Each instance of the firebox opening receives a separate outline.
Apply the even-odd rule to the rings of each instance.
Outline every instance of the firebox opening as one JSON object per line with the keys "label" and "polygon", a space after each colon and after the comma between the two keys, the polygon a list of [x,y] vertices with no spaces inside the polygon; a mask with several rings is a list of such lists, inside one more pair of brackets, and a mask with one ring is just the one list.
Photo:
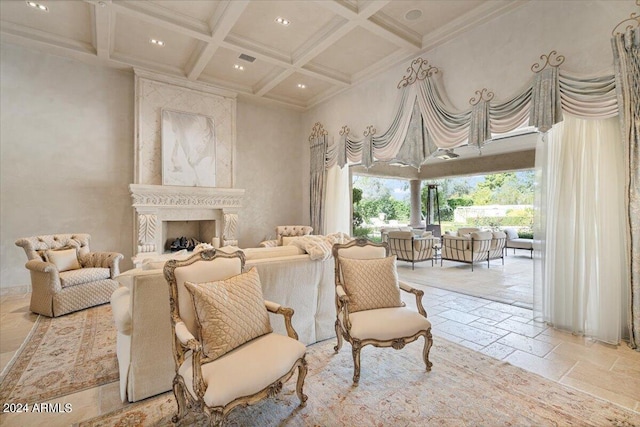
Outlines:
{"label": "firebox opening", "polygon": [[216,237],[216,220],[195,220],[191,221],[163,221],[164,251],[171,251],[171,245],[177,239],[184,237],[187,239],[194,239],[200,242],[211,244],[214,237]]}

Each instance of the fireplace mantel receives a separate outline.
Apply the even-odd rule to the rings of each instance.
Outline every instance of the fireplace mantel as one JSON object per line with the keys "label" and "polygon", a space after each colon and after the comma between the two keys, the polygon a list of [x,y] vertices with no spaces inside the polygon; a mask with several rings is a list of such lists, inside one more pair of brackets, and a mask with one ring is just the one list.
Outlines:
{"label": "fireplace mantel", "polygon": [[191,187],[156,185],[129,184],[130,190],[133,201],[132,207],[137,208],[156,207],[160,208],[165,207],[203,208],[216,209],[228,209],[241,207],[245,189],[216,188],[202,187]]}
{"label": "fireplace mantel", "polygon": [[165,223],[171,221],[215,221],[215,236],[220,238],[226,244],[237,245],[237,239],[236,234],[238,222],[238,212],[242,205],[245,189],[151,185],[137,184],[129,184],[136,219],[135,248],[134,264],[138,265],[142,259],[154,256],[163,252],[165,237],[163,233]]}

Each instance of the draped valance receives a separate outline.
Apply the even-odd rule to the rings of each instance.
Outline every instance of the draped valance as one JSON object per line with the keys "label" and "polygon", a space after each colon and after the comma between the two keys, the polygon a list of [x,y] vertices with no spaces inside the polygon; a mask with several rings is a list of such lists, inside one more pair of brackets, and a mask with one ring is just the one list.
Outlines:
{"label": "draped valance", "polygon": [[608,118],[618,114],[614,74],[585,78],[565,72],[559,68],[565,58],[553,50],[547,55],[540,55],[540,62],[530,67],[533,74],[530,81],[522,91],[503,101],[494,102],[494,93],[486,88],[478,90],[469,101],[469,108],[462,111],[456,110],[450,103],[442,86],[435,77],[439,70],[420,57],[413,60],[405,75],[398,84],[399,94],[396,100],[393,117],[389,126],[382,132],[378,132],[370,125],[364,132],[362,138],[354,137],[347,126],[343,127],[338,138],[326,149],[325,168],[338,164],[341,168],[348,162],[360,164],[368,168],[376,161],[397,163],[418,168],[438,149],[451,149],[468,144],[479,148],[494,135],[507,133],[526,125],[533,126],[545,133],[556,123],[562,121],[563,111],[582,118]]}

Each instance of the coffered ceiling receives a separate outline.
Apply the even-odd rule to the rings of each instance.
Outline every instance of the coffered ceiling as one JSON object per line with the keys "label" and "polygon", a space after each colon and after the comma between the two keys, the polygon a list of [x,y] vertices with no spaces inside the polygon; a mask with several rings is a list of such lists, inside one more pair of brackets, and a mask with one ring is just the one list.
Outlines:
{"label": "coffered ceiling", "polygon": [[[43,50],[56,54],[115,67],[135,67],[211,84],[249,96],[269,99],[297,109],[306,109],[361,81],[450,39],[470,28],[515,8],[527,0],[395,0],[391,1],[363,0],[272,1],[266,0],[33,0],[0,0],[0,34],[3,41]],[[253,63],[240,59],[240,54],[255,58]],[[288,26],[275,22],[279,18],[289,21]],[[161,40],[165,45],[152,44],[151,40]]]}

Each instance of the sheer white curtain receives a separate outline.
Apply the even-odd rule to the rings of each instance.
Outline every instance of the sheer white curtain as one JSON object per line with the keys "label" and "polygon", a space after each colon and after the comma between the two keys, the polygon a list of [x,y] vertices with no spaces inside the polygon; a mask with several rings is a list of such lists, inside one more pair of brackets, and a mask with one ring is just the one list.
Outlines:
{"label": "sheer white curtain", "polygon": [[340,232],[350,234],[351,230],[350,221],[350,203],[351,199],[349,195],[349,170],[348,166],[341,168],[336,164],[327,170],[327,178],[325,198],[325,234]]}
{"label": "sheer white curtain", "polygon": [[563,122],[556,124],[537,148],[536,164],[538,171],[539,194],[537,198],[538,220],[535,232],[539,244],[536,248],[536,265],[534,277],[534,312],[537,318],[550,323],[558,328],[586,335],[607,343],[619,344],[626,321],[627,264],[624,201],[624,158],[617,118],[594,120],[579,119],[565,114]]}

